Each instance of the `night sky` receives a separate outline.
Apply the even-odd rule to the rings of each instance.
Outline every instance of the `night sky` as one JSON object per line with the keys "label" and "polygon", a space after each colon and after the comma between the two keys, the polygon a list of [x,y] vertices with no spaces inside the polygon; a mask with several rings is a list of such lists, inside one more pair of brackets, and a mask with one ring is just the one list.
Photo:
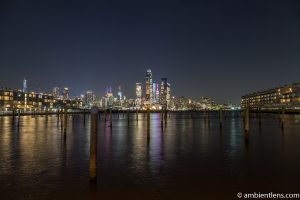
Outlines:
{"label": "night sky", "polygon": [[211,97],[220,102],[240,103],[240,97],[246,93],[300,81],[300,1],[262,1],[211,1],[163,0],[115,1],[111,0],[103,1],[58,1],[48,0],[26,1],[0,0],[0,86],[15,88],[22,88],[22,78],[27,77],[29,90],[37,90],[39,86],[47,93],[55,86],[61,87],[68,86],[72,95],[79,95],[90,89],[98,95],[104,95],[105,87],[111,85],[115,91],[120,84],[126,96],[135,97],[135,82],[144,82],[147,67],[152,69],[154,79],[159,80],[163,77],[167,77],[171,83],[172,95],[190,97],[197,99],[203,96]]}

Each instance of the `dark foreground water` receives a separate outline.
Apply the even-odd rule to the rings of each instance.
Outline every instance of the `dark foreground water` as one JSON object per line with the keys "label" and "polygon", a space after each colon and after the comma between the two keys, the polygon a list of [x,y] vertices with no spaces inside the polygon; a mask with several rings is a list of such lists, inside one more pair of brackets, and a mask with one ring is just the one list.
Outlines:
{"label": "dark foreground water", "polygon": [[160,115],[152,113],[151,118],[151,131],[147,134],[146,118],[140,113],[138,123],[135,118],[135,114],[131,115],[130,125],[128,126],[126,116],[114,114],[112,130],[102,119],[99,124],[98,149],[98,181],[97,186],[89,186],[89,149],[90,119],[88,115],[84,126],[83,115],[75,115],[68,118],[67,140],[64,142],[59,120],[54,116],[21,117],[19,127],[17,117],[13,126],[12,117],[0,117],[0,199],[90,199],[164,199],[236,199],[237,192],[277,192],[300,193],[300,115],[285,115],[285,131],[281,130],[277,114],[262,114],[262,126],[259,127],[258,120],[255,115],[251,116],[250,132],[248,139],[243,133],[243,119],[235,113],[227,113],[223,121],[223,130],[219,129],[218,115],[211,115],[210,124],[203,114],[172,114],[167,118],[167,124],[162,130],[160,122]]}

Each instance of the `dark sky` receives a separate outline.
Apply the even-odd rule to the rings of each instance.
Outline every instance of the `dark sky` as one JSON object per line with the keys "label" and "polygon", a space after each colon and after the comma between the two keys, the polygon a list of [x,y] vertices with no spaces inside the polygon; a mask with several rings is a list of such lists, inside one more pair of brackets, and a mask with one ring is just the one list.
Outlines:
{"label": "dark sky", "polygon": [[27,77],[29,90],[36,90],[39,84],[44,91],[50,91],[55,86],[61,87],[68,86],[74,95],[83,93],[87,90],[94,90],[98,95],[103,94],[106,86],[110,85],[116,90],[117,86],[121,85],[126,96],[134,97],[136,82],[144,82],[146,69],[151,67],[154,79],[159,80],[164,76],[170,80],[173,95],[197,98],[208,96],[220,102],[240,102],[240,96],[248,92],[300,81],[300,1],[283,0],[257,1],[214,1],[162,0],[116,1],[112,0],[100,1],[67,1],[57,0],[30,1],[0,0],[0,86],[15,88],[21,88],[23,78]]}

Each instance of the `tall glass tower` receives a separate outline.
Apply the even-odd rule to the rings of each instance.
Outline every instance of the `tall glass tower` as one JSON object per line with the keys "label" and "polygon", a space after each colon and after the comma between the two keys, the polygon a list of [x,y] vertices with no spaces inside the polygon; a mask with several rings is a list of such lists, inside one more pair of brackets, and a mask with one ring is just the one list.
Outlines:
{"label": "tall glass tower", "polygon": [[153,99],[153,94],[152,89],[153,91],[152,74],[151,69],[148,69],[146,73],[146,101],[148,101],[148,103],[152,103]]}
{"label": "tall glass tower", "polygon": [[161,81],[161,87],[160,98],[160,102],[163,107],[163,109],[167,109],[169,108],[171,95],[170,94],[170,82],[169,84],[167,78],[162,78]]}
{"label": "tall glass tower", "polygon": [[136,83],[136,106],[139,108],[141,106],[142,100],[142,83]]}
{"label": "tall glass tower", "polygon": [[27,91],[27,81],[24,77],[23,84],[23,92],[26,93]]}

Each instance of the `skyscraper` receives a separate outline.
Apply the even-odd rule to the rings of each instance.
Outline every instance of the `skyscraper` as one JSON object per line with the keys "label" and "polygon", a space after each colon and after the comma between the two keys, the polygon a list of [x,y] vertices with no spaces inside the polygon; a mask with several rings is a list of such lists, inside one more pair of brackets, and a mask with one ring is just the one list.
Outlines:
{"label": "skyscraper", "polygon": [[151,69],[148,69],[146,73],[146,101],[151,104],[153,100],[153,95],[152,90],[153,90],[152,86],[153,88],[152,81],[152,74]]}
{"label": "skyscraper", "polygon": [[23,84],[23,90],[22,90],[25,94],[27,91],[27,81],[24,77]]}
{"label": "skyscraper", "polygon": [[63,93],[63,99],[65,100],[69,99],[69,88],[65,87]]}
{"label": "skyscraper", "polygon": [[121,100],[122,98],[122,93],[121,86],[119,86],[118,89],[118,100]]}
{"label": "skyscraper", "polygon": [[155,93],[156,97],[156,101],[159,102],[160,95],[159,97],[160,94],[159,89],[159,85],[157,82],[156,86],[156,90]]}
{"label": "skyscraper", "polygon": [[85,105],[87,108],[91,108],[93,105],[95,100],[95,96],[92,91],[87,91],[84,97],[84,101]]}
{"label": "skyscraper", "polygon": [[141,106],[142,100],[142,83],[136,83],[136,106],[139,107]]}
{"label": "skyscraper", "polygon": [[155,103],[157,102],[156,89],[157,91],[157,85],[155,81],[153,81],[152,88],[152,93],[153,99],[152,97],[152,102]]}
{"label": "skyscraper", "polygon": [[59,88],[58,87],[54,87],[53,90],[53,92],[52,93],[54,98],[59,98],[60,92],[59,93]]}
{"label": "skyscraper", "polygon": [[170,85],[167,80],[167,78],[162,78],[161,82],[161,86],[160,101],[161,106],[162,104],[163,109],[167,109],[169,108],[170,98],[171,97],[170,92]]}

